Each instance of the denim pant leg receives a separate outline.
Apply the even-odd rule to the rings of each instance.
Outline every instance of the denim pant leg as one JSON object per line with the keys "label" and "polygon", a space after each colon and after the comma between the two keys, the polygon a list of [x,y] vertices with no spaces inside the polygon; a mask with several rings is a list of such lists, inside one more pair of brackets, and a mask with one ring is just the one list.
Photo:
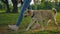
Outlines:
{"label": "denim pant leg", "polygon": [[21,9],[21,10],[18,20],[16,24],[16,26],[20,26],[19,25],[21,22],[23,18],[23,14],[25,10],[29,7],[31,0],[24,0],[24,3]]}
{"label": "denim pant leg", "polygon": [[29,5],[27,9],[30,10],[32,9],[30,5]]}

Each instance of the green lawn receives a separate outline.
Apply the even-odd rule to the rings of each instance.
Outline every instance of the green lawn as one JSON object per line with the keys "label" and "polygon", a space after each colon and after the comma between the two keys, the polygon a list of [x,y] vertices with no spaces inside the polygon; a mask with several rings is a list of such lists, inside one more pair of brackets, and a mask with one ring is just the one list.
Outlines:
{"label": "green lawn", "polygon": [[[16,23],[18,19],[19,13],[0,13],[0,34],[60,34],[60,27],[59,30],[52,29],[53,27],[52,28],[51,26],[51,30],[47,30],[41,31],[39,29],[33,30],[30,29],[29,31],[20,31],[25,29],[26,29],[26,28],[28,25],[30,21],[30,17],[27,17],[23,19],[21,25],[20,23],[19,29],[16,33],[16,31],[13,31],[9,30],[8,25],[8,24],[12,24],[10,25],[15,24],[16,24]],[[58,23],[59,24],[60,24],[60,13],[58,13],[56,18]],[[60,25],[59,25],[59,26],[60,26]]]}

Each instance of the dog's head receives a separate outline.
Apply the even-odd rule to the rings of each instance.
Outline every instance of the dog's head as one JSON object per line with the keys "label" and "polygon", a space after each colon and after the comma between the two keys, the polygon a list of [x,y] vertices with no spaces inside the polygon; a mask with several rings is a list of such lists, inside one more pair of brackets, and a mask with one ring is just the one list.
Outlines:
{"label": "dog's head", "polygon": [[33,11],[32,10],[28,10],[24,13],[24,17],[31,16],[33,15]]}

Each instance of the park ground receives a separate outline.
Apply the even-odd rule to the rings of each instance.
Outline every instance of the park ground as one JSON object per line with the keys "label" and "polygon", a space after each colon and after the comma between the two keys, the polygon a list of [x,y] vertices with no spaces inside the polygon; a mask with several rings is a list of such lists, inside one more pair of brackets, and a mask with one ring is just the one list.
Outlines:
{"label": "park ground", "polygon": [[11,25],[16,24],[16,23],[18,19],[19,13],[5,13],[0,11],[0,34],[60,34],[60,12],[58,12],[57,17],[56,17],[59,28],[58,30],[54,29],[57,27],[54,27],[53,23],[49,24],[48,30],[41,31],[40,29],[33,29],[35,30],[30,29],[29,31],[23,31],[21,30],[25,30],[28,25],[30,21],[30,17],[27,17],[23,19],[21,25],[20,23],[19,29],[20,30],[16,31],[9,30],[8,25]]}

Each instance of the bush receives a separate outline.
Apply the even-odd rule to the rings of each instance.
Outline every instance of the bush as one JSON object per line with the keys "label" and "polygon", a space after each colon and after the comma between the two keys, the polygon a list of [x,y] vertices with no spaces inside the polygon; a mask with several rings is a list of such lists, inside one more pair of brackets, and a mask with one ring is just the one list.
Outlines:
{"label": "bush", "polygon": [[60,11],[59,8],[60,10],[60,5],[55,5],[55,3],[53,2],[43,2],[43,3],[35,5],[31,5],[32,10],[38,10],[42,9],[47,10],[53,8],[51,7],[55,7],[58,11]]}

